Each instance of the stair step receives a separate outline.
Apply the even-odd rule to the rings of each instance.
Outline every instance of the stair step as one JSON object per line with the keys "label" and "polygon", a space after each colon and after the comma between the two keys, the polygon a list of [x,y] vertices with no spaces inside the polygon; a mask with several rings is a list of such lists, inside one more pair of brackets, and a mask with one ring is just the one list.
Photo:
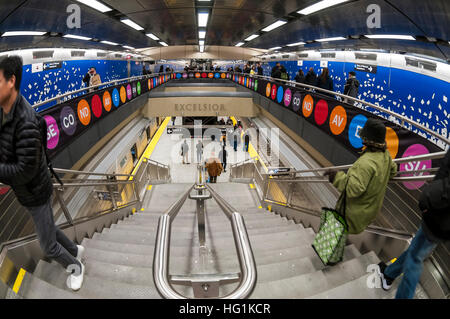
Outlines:
{"label": "stair step", "polygon": [[[96,299],[159,299],[161,298],[154,285],[132,284],[117,281],[113,281],[109,278],[92,276],[85,273],[83,284],[80,290],[74,293],[85,298]],[[62,290],[70,291],[66,286],[66,279],[68,275],[58,264],[54,263],[50,264],[40,260],[40,269],[37,268],[39,278]]]}
{"label": "stair step", "polygon": [[[288,224],[289,225],[271,227],[267,228],[252,228],[251,225],[247,228],[248,233],[252,234],[274,233],[286,231],[304,230],[303,226]],[[129,225],[125,223],[119,224],[113,224],[110,229],[113,230],[117,229],[126,231],[130,231],[138,233],[151,233],[155,234],[157,230],[157,226],[153,227],[132,225]],[[198,228],[196,224],[194,227],[181,227],[173,228],[173,232],[180,233],[190,234],[190,236],[198,236]],[[214,234],[214,237],[227,237],[232,235],[231,230],[211,230],[206,224],[206,233],[211,232]]]}
{"label": "stair step", "polygon": [[277,299],[282,298],[305,298],[333,288],[346,282],[354,280],[366,274],[367,265],[379,262],[379,260],[373,252],[369,253],[361,256],[338,264],[334,266],[329,266],[322,270],[307,274],[258,284],[252,294],[250,298],[273,298]]}
{"label": "stair step", "polygon": [[[252,247],[284,247],[285,243],[291,241],[312,243],[313,239],[313,236],[300,230],[298,231],[292,231],[270,234],[249,234],[250,240]],[[101,234],[96,233],[93,237],[95,239],[101,239],[107,241],[136,244],[153,245],[155,242],[156,233],[139,233],[115,229],[111,229],[105,228]],[[197,238],[193,238],[192,235],[182,234],[173,234],[171,240],[171,246],[186,246],[190,247],[194,242],[197,242]],[[225,238],[206,237],[208,241],[212,247],[217,247],[221,249],[232,247],[236,247],[233,238],[230,233],[230,237]],[[214,235],[209,232],[208,235]]]}
{"label": "stair step", "polygon": [[27,272],[22,282],[21,287],[19,291],[19,295],[22,295],[24,299],[78,299],[83,298],[82,296],[77,294],[74,292],[58,288],[51,284],[30,273]]}

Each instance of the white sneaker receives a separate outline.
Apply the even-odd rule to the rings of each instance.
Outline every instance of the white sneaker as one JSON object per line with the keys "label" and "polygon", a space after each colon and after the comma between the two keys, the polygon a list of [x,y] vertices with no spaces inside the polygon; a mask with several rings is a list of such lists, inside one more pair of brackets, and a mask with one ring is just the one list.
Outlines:
{"label": "white sneaker", "polygon": [[68,277],[66,281],[66,284],[68,288],[73,290],[74,291],[78,291],[81,287],[83,283],[84,277],[85,267],[81,262],[81,274],[75,275],[77,274],[73,274]]}
{"label": "white sneaker", "polygon": [[85,248],[83,246],[79,245],[77,245],[78,250],[77,253],[76,259],[81,262],[82,257],[84,256]]}

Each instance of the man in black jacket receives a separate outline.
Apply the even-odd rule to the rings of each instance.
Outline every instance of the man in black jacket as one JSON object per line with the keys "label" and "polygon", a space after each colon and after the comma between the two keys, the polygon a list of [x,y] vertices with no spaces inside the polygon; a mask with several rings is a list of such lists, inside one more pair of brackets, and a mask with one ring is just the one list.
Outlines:
{"label": "man in black jacket", "polygon": [[386,290],[390,289],[393,282],[399,275],[404,274],[396,294],[396,299],[413,299],[416,287],[420,279],[423,268],[423,262],[435,249],[439,242],[450,240],[450,151],[446,155],[440,168],[436,175],[434,180],[422,190],[422,195],[419,201],[419,206],[423,213],[422,224],[407,250],[395,262],[388,266],[382,262],[378,265],[379,267],[378,271],[382,281],[382,288]]}
{"label": "man in black jacket", "polygon": [[68,287],[74,290],[79,290],[83,282],[84,266],[80,261],[85,248],[77,246],[70,240],[55,225],[51,203],[51,196],[53,192],[53,186],[42,144],[39,122],[34,110],[20,93],[20,84],[22,76],[22,59],[16,55],[0,59],[0,182],[10,186],[14,192],[18,200],[29,212],[33,219],[37,236],[41,247],[45,254],[59,263],[68,271],[72,273],[67,279],[66,283]]}

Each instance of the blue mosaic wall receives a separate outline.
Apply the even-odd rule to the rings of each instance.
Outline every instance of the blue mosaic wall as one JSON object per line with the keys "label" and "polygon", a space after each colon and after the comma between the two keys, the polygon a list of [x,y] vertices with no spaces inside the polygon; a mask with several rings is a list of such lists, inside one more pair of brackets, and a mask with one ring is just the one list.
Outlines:
{"label": "blue mosaic wall", "polygon": [[[95,67],[103,83],[117,79],[127,78],[127,61],[109,60],[72,60],[70,61],[63,61],[61,68],[32,73],[31,65],[25,65],[23,68],[23,77],[21,85],[21,93],[31,105],[49,99],[58,95],[79,89],[85,86],[82,81],[84,76],[91,66]],[[131,61],[131,76],[142,75],[142,64]]]}
{"label": "blue mosaic wall", "polygon": [[[450,93],[450,83],[432,77],[409,71],[399,69],[377,66],[377,74],[356,71],[356,76],[361,84],[358,98],[365,101],[378,105],[405,116],[445,136],[449,136],[448,127],[450,116],[450,107],[448,101]],[[355,63],[329,62],[328,67],[334,83],[334,91],[343,93],[346,80],[350,71],[354,71]],[[320,61],[303,61],[303,66],[299,67],[296,61],[281,61],[288,71],[291,81],[300,67],[306,74],[310,67],[314,68],[317,75],[321,73]],[[270,75],[272,68],[277,62],[270,62],[263,65],[264,75]]]}

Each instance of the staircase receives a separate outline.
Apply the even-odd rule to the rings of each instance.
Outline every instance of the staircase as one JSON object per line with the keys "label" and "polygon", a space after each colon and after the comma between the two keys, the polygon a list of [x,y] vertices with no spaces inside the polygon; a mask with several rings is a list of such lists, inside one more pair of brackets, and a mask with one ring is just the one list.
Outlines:
{"label": "staircase", "polygon": [[[399,279],[395,282],[393,287],[388,293],[380,289],[367,289],[367,266],[380,261],[373,252],[362,254],[352,245],[345,247],[344,261],[332,267],[323,265],[311,246],[315,233],[311,230],[259,207],[255,194],[248,184],[234,183],[212,184],[213,189],[242,214],[244,218],[257,267],[257,283],[249,298],[360,298],[369,299],[394,298]],[[27,273],[18,294],[9,293],[11,298],[132,298],[161,298],[155,287],[152,270],[155,239],[159,216],[192,185],[186,184],[155,184],[144,200],[145,210],[136,213],[89,238],[85,238],[81,244],[86,247],[84,261],[86,268],[84,286],[76,293],[66,288],[65,282],[68,274],[58,263],[41,260],[32,274]],[[233,273],[240,271],[230,223],[213,199],[206,201],[206,254],[201,254],[199,250],[195,209],[196,202],[188,199],[173,222],[170,246],[169,275],[196,274]],[[193,297],[192,287],[173,285],[174,289],[188,297]],[[232,283],[221,286],[220,291],[221,296],[231,293],[239,284]],[[418,286],[416,298],[427,298],[422,288]]]}

